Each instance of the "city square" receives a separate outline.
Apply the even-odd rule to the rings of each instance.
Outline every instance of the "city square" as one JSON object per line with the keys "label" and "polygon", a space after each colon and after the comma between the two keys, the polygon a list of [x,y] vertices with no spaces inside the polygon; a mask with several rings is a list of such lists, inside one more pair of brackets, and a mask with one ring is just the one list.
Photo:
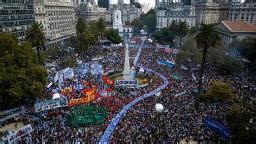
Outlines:
{"label": "city square", "polygon": [[[21,23],[19,28],[15,27],[14,31],[10,31],[14,26],[1,21],[0,42],[0,63],[1,67],[0,74],[0,142],[9,144],[28,143],[131,143],[199,143],[203,144],[210,143],[254,143],[256,128],[256,113],[255,109],[256,91],[256,25],[252,15],[248,21],[235,19],[238,15],[233,13],[234,5],[241,5],[251,7],[256,4],[252,1],[227,2],[224,0],[203,2],[182,0],[155,0],[152,8],[144,1],[132,0],[128,3],[122,0],[112,2],[89,0],[83,1],[56,0],[22,1],[16,0],[29,9],[34,9],[35,21],[25,26]],[[219,10],[218,19],[214,17],[206,18],[200,17],[204,4],[215,10]],[[14,4],[7,0],[0,4]],[[223,11],[229,15],[224,17]],[[8,15],[8,11],[3,16]]]}

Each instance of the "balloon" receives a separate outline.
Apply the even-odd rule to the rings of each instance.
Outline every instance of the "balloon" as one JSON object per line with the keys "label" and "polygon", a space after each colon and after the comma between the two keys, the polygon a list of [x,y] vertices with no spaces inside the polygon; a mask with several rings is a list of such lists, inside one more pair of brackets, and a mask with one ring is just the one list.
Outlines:
{"label": "balloon", "polygon": [[163,112],[164,108],[162,104],[158,103],[155,105],[155,110],[158,112]]}

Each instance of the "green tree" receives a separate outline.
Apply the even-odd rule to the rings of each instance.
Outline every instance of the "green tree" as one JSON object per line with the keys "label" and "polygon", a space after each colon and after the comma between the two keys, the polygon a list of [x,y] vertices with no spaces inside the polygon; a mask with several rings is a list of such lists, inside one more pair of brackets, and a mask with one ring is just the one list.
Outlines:
{"label": "green tree", "polygon": [[35,54],[30,44],[26,42],[20,45],[18,43],[17,39],[13,36],[9,34],[0,33],[0,67],[1,65],[0,74],[0,109],[6,109],[10,108],[15,107],[22,104],[27,100],[32,100],[42,96],[43,87],[47,84],[47,73],[45,69],[35,63]]}
{"label": "green tree", "polygon": [[163,44],[173,44],[174,36],[174,34],[167,28],[162,28],[161,30],[157,31],[152,35],[158,43]]}
{"label": "green tree", "polygon": [[245,39],[241,42],[239,51],[241,54],[243,56],[250,61],[250,65],[249,63],[248,67],[252,72],[255,72],[256,70],[256,49],[255,47],[256,43],[256,39],[254,38],[255,39],[251,38],[246,38],[248,39]]}
{"label": "green tree", "polygon": [[179,21],[176,27],[178,29],[176,30],[177,32],[176,31],[177,34],[180,38],[179,47],[181,47],[181,45],[183,37],[185,37],[189,31],[189,27],[187,23],[185,22],[180,21],[180,23]]}
{"label": "green tree", "polygon": [[41,48],[45,45],[46,39],[44,34],[42,30],[42,25],[35,22],[35,23],[32,24],[31,29],[30,27],[26,33],[26,35],[25,40],[31,43],[32,47],[35,47],[37,51],[38,59],[38,61],[41,65],[41,59],[40,54]]}
{"label": "green tree", "polygon": [[221,81],[213,81],[213,83],[212,81],[209,89],[208,89],[206,93],[201,95],[201,99],[206,101],[209,102],[214,102],[231,101],[234,97],[234,95],[230,88],[228,84]]}
{"label": "green tree", "polygon": [[103,35],[106,28],[106,23],[104,19],[102,18],[100,18],[97,22],[97,26],[100,32],[100,34],[101,40],[103,37]]}
{"label": "green tree", "polygon": [[155,32],[156,26],[156,21],[155,12],[152,8],[150,11],[149,10],[145,17],[143,21],[145,26],[146,26],[149,33],[151,33]]}
{"label": "green tree", "polygon": [[253,141],[256,141],[255,132],[256,134],[256,113],[255,108],[256,110],[255,104],[253,105],[246,103],[248,102],[242,102],[244,103],[234,104],[228,109],[228,110],[226,118],[229,128],[230,126],[231,134],[231,143],[235,144],[239,144],[246,143],[246,144],[253,143]]}
{"label": "green tree", "polygon": [[139,34],[141,29],[142,29],[144,25],[143,26],[143,21],[139,19],[134,19],[131,23],[131,24],[134,28],[135,34]]}
{"label": "green tree", "polygon": [[218,70],[221,74],[232,75],[232,74],[241,72],[242,68],[242,65],[236,60],[237,59],[231,56],[225,56],[223,59],[223,61],[220,61],[217,65]]}
{"label": "green tree", "polygon": [[[220,44],[221,40],[221,38],[219,34],[215,29],[214,25],[202,24],[201,25],[198,31],[198,32],[195,37],[196,42],[199,47],[203,48],[203,56],[201,65],[199,81],[198,94],[200,95],[202,91],[202,81],[205,65],[206,61],[206,57],[208,48],[211,48],[216,46]],[[196,107],[198,107],[198,98],[196,98]]]}
{"label": "green tree", "polygon": [[107,38],[110,42],[111,40],[111,43],[116,44],[120,44],[122,41],[121,37],[119,36],[118,31],[111,28],[111,29],[108,30],[107,34]]}

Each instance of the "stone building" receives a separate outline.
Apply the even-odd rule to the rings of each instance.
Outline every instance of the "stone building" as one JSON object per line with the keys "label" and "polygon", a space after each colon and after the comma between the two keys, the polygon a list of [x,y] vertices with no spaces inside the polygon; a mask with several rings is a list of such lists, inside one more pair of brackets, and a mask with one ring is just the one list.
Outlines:
{"label": "stone building", "polygon": [[86,22],[94,20],[96,21],[101,18],[105,19],[106,13],[106,8],[100,8],[98,5],[90,3],[89,1],[87,4],[81,4],[78,11],[78,16],[84,19]]}
{"label": "stone building", "polygon": [[180,22],[178,21],[183,21],[188,23],[189,27],[195,26],[196,17],[195,14],[195,7],[192,5],[184,5],[184,3],[182,2],[175,2],[172,0],[165,0],[159,1],[161,0],[156,0],[156,7],[155,7],[157,23],[157,29],[165,28],[166,27],[170,26],[173,21]]}
{"label": "stone building", "polygon": [[219,32],[222,39],[222,41],[223,47],[227,47],[226,48],[234,41],[238,39],[241,40],[245,38],[250,37],[256,38],[256,26],[247,22],[241,21],[223,21],[216,26],[216,30]]}
{"label": "stone building", "polygon": [[35,22],[34,10],[33,7],[33,0],[1,0],[0,3],[0,32],[8,32],[13,34],[17,37],[19,41],[23,41],[25,37],[25,33],[28,28],[29,28],[31,24]]}
{"label": "stone building", "polygon": [[106,21],[106,22],[111,23],[114,21],[114,13],[116,10],[120,10],[121,11],[122,19],[122,23],[125,24],[130,24],[134,19],[139,18],[142,13],[142,9],[140,4],[139,3],[135,3],[129,4],[122,3],[122,1],[119,1],[119,4],[114,4],[110,5],[110,6],[105,17]]}
{"label": "stone building", "polygon": [[76,24],[74,4],[71,0],[34,0],[35,4],[34,10],[35,12],[35,17],[37,22],[42,24],[44,33],[47,39],[47,46],[56,45],[62,45],[65,40],[68,39],[75,34],[75,26]]}
{"label": "stone building", "polygon": [[227,20],[228,18],[228,2],[226,1],[222,1],[206,0],[204,1],[196,1],[195,4],[196,23],[196,25],[198,25],[202,23],[211,24],[218,23],[224,20]]}
{"label": "stone building", "polygon": [[245,21],[249,23],[256,24],[256,1],[249,1],[244,3],[236,2],[231,2],[229,5],[229,12],[228,19],[232,21]]}

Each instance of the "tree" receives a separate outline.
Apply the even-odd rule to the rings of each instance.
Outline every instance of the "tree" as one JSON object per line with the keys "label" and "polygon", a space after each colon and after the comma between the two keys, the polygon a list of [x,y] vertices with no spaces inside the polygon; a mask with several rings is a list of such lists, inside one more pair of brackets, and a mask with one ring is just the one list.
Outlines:
{"label": "tree", "polygon": [[245,39],[241,42],[239,51],[241,54],[243,56],[251,62],[249,64],[248,67],[252,72],[255,72],[256,70],[256,49],[255,47],[256,43],[256,39],[254,38],[255,39],[251,38],[246,38],[248,39]]}
{"label": "tree", "polygon": [[174,34],[167,28],[162,28],[161,30],[157,31],[152,35],[158,43],[163,44],[173,44],[174,36]]}
{"label": "tree", "polygon": [[107,34],[107,38],[110,42],[111,40],[111,43],[116,44],[120,44],[122,41],[121,37],[119,36],[118,31],[111,28],[111,29],[108,30]]}
{"label": "tree", "polygon": [[143,21],[139,19],[134,19],[131,23],[131,24],[134,28],[135,34],[139,34],[141,29],[142,29],[144,25],[143,26]]}
{"label": "tree", "polygon": [[238,104],[233,104],[228,110],[226,118],[227,122],[228,125],[231,131],[231,143],[237,144],[246,143],[253,143],[253,141],[256,141],[255,132],[256,134],[256,113],[255,108],[256,110],[255,104],[248,104],[247,102],[243,102]]}
{"label": "tree", "polygon": [[27,100],[31,101],[34,99],[43,96],[42,92],[44,87],[47,83],[47,73],[45,69],[35,63],[35,54],[31,46],[28,42],[22,43],[24,44],[19,45],[17,39],[13,36],[9,34],[0,33],[0,64],[1,67],[0,72],[0,109],[6,109],[18,106],[22,104]]}
{"label": "tree", "polygon": [[103,34],[106,28],[106,23],[104,19],[102,18],[100,18],[97,22],[97,26],[100,32],[100,34],[101,40],[103,38]]}
{"label": "tree", "polygon": [[40,63],[41,65],[41,60],[40,53],[41,49],[45,44],[46,39],[44,34],[42,30],[42,25],[35,22],[35,23],[32,24],[31,29],[30,27],[26,33],[26,35],[25,40],[31,43],[32,47],[36,47],[38,58],[39,65]]}
{"label": "tree", "polygon": [[179,47],[181,47],[181,45],[183,37],[187,36],[186,35],[189,31],[189,27],[187,23],[185,22],[180,21],[180,23],[179,21],[176,27],[177,28],[176,32],[177,34],[180,38]]}
{"label": "tree", "polygon": [[[178,35],[180,39],[178,40],[180,40],[179,43],[179,47],[181,50],[181,45],[183,37],[185,37],[189,30],[189,27],[186,22],[183,22],[181,21],[177,23],[176,26],[173,27],[177,29],[173,31]],[[181,61],[180,58],[180,53],[178,56],[178,64],[179,66]],[[173,24],[175,24],[174,22]]]}
{"label": "tree", "polygon": [[241,72],[242,68],[242,65],[236,60],[237,59],[231,56],[225,56],[223,59],[223,61],[220,61],[217,65],[218,71],[222,74],[230,75],[232,74]]}
{"label": "tree", "polygon": [[155,31],[156,27],[156,21],[155,12],[152,8],[150,11],[149,10],[145,17],[143,21],[145,26],[147,26],[147,29],[149,33],[153,33]]}
{"label": "tree", "polygon": [[[198,94],[200,95],[202,91],[202,81],[205,65],[207,52],[208,48],[211,48],[216,46],[220,44],[221,40],[221,38],[219,34],[215,29],[214,25],[202,24],[201,25],[198,31],[198,32],[195,37],[196,42],[199,47],[203,48],[203,55],[200,72],[199,83],[198,90]],[[194,106],[198,107],[198,98],[196,98],[196,105]]]}
{"label": "tree", "polygon": [[234,97],[234,95],[230,88],[228,84],[221,81],[213,81],[212,83],[211,81],[211,85],[210,87],[205,94],[201,95],[201,99],[208,102],[216,102],[231,101]]}

